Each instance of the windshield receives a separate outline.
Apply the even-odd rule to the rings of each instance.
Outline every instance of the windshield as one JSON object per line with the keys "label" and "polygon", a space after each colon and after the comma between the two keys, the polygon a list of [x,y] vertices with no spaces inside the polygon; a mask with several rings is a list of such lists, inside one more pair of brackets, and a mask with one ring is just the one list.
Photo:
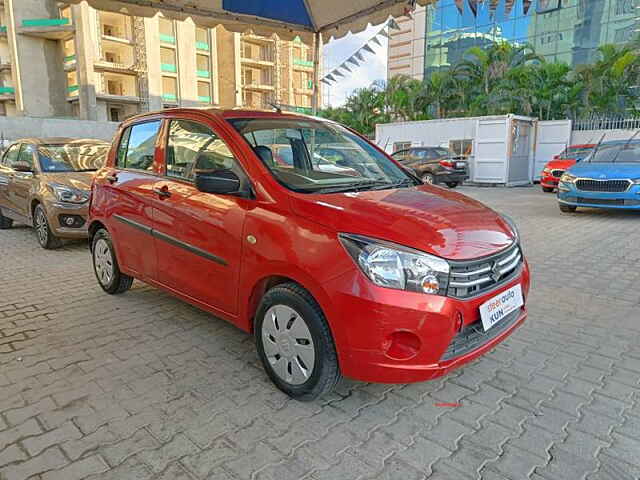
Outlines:
{"label": "windshield", "polygon": [[638,143],[607,145],[602,145],[596,150],[594,154],[590,156],[588,161],[595,163],[640,163],[640,142]]}
{"label": "windshield", "polygon": [[320,193],[394,187],[414,185],[418,183],[409,174],[363,139],[337,124],[309,119],[236,119],[229,122],[246,140],[280,183],[292,190],[309,193],[315,192]]}
{"label": "windshield", "polygon": [[560,160],[573,160],[580,161],[587,157],[594,149],[590,147],[588,148],[570,148],[563,152],[559,157]]}
{"label": "windshield", "polygon": [[105,164],[107,153],[110,147],[108,144],[85,143],[87,144],[74,144],[38,145],[38,155],[42,171],[47,172],[70,172],[93,171],[97,170]]}

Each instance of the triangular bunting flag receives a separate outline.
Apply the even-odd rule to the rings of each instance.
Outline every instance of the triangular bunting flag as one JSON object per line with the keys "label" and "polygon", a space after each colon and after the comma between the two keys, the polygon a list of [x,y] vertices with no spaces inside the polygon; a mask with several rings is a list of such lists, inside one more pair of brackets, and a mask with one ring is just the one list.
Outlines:
{"label": "triangular bunting flag", "polygon": [[526,15],[527,15],[532,3],[532,0],[523,0],[523,14]]}
{"label": "triangular bunting flag", "polygon": [[364,61],[364,57],[360,51],[358,51],[355,55],[355,56],[358,60],[362,62]]}
{"label": "triangular bunting flag", "polygon": [[341,64],[339,68],[341,68],[347,71],[347,72],[351,72],[351,68],[346,65],[346,62],[342,63],[344,64]]}
{"label": "triangular bunting flag", "polygon": [[337,68],[330,73],[335,76],[339,76],[344,78],[344,74]]}
{"label": "triangular bunting flag", "polygon": [[478,0],[468,0],[468,4],[475,18],[477,15]]}
{"label": "triangular bunting flag", "polygon": [[353,56],[346,60],[350,63],[351,63],[357,67],[360,65],[356,58]]}
{"label": "triangular bunting flag", "polygon": [[464,0],[455,0],[455,4],[460,14],[463,14],[464,6]]}
{"label": "triangular bunting flag", "polygon": [[380,41],[377,37],[378,36],[375,36],[370,40],[375,43],[379,46],[381,46],[381,42]]}
{"label": "triangular bunting flag", "polygon": [[361,48],[361,52],[363,50],[368,52],[372,54],[375,54],[375,51],[367,44],[366,44]]}
{"label": "triangular bunting flag", "polygon": [[514,6],[515,0],[506,0],[505,3],[505,17],[509,18],[508,17],[512,10]]}
{"label": "triangular bunting flag", "polygon": [[324,79],[319,80],[323,83],[327,85],[331,85],[331,81],[330,81],[326,78],[322,78]]}
{"label": "triangular bunting flag", "polygon": [[328,74],[323,78],[332,82],[334,82],[336,80],[333,75],[329,74]]}
{"label": "triangular bunting flag", "polygon": [[391,29],[396,30],[401,30],[401,29],[397,22],[393,19],[393,18],[389,20],[388,25]]}

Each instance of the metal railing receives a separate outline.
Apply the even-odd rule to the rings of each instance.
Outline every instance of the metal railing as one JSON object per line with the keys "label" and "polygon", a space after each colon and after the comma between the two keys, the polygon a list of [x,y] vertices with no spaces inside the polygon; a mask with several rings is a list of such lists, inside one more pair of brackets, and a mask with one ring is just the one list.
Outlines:
{"label": "metal railing", "polygon": [[574,131],[595,130],[634,130],[640,128],[640,117],[626,116],[609,116],[603,117],[594,115],[590,117],[581,119],[574,120],[572,128]]}

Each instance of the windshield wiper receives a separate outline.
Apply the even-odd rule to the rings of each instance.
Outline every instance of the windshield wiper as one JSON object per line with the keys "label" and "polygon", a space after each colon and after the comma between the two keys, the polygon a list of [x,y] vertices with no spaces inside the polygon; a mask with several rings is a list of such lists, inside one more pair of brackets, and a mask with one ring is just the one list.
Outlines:
{"label": "windshield wiper", "polygon": [[366,181],[330,187],[327,187],[312,191],[314,193],[336,193],[352,191],[359,191],[365,189],[369,189],[372,187],[393,185],[388,182],[380,180],[369,180],[371,181]]}
{"label": "windshield wiper", "polygon": [[384,185],[377,186],[371,189],[374,190],[390,189],[399,188],[412,186],[416,186],[416,182],[411,179],[406,179],[399,182],[393,183],[388,183]]}

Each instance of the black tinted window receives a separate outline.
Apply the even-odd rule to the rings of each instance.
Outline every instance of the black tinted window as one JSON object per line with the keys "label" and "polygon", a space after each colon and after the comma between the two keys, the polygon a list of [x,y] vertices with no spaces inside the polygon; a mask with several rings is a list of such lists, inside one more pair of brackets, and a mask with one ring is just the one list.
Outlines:
{"label": "black tinted window", "polygon": [[166,175],[193,181],[196,170],[225,170],[234,168],[235,160],[233,155],[225,143],[207,127],[196,122],[184,120],[172,120],[170,126],[166,157]]}
{"label": "black tinted window", "polygon": [[118,152],[118,166],[124,168],[142,170],[151,170],[153,165],[156,140],[160,128],[161,120],[131,126],[124,134],[121,141]]}

